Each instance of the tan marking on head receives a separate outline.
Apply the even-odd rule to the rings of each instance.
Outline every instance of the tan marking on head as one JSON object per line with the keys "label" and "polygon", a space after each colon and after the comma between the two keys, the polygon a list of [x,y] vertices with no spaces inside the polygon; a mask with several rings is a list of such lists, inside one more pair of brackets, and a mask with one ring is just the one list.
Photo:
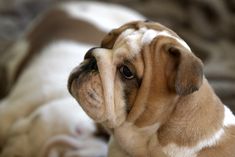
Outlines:
{"label": "tan marking on head", "polygon": [[128,23],[122,26],[117,29],[114,29],[106,35],[103,39],[101,43],[101,47],[110,49],[114,47],[113,46],[120,34],[125,30],[130,28],[137,29],[136,22],[130,22],[132,23]]}
{"label": "tan marking on head", "polygon": [[101,43],[101,47],[110,49],[113,48],[114,44],[120,35],[122,33],[126,30],[128,29],[132,29],[137,30],[144,27],[144,28],[148,29],[152,29],[160,32],[162,31],[166,31],[171,35],[176,38],[180,38],[177,34],[168,28],[158,23],[154,22],[135,21],[134,21],[126,24],[118,28],[113,30],[104,37]]}
{"label": "tan marking on head", "polygon": [[143,78],[144,68],[143,55],[140,53],[141,54],[137,54],[133,60],[131,60],[133,65],[134,65],[136,72],[136,74],[140,80],[141,79]]}

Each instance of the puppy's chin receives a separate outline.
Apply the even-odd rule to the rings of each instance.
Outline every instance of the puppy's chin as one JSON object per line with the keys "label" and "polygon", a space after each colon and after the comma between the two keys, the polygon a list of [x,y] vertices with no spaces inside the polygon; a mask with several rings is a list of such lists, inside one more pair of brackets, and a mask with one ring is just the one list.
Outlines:
{"label": "puppy's chin", "polygon": [[103,90],[100,76],[99,76],[98,72],[88,72],[90,73],[85,72],[81,72],[78,77],[73,79],[71,83],[70,89],[71,93],[73,96],[84,110],[91,118],[97,122],[101,122],[105,120],[106,119],[105,114],[105,110]]}

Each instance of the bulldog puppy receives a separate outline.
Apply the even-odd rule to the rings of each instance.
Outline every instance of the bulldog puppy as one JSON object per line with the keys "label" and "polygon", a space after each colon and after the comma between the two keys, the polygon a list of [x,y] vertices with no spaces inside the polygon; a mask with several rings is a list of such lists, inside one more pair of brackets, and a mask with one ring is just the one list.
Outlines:
{"label": "bulldog puppy", "polygon": [[96,136],[98,130],[93,122],[70,95],[67,89],[67,77],[74,66],[81,62],[86,51],[91,47],[95,46],[104,36],[112,28],[132,20],[143,19],[143,17],[131,10],[118,6],[104,3],[86,2],[70,2],[61,4],[49,10],[36,20],[24,36],[11,47],[0,60],[0,66],[4,65],[3,69],[5,77],[1,81],[6,84],[5,91],[11,89],[9,95],[0,101],[0,156],[3,157],[53,157],[57,157],[61,156],[68,157],[74,156],[85,157],[101,157],[107,155],[107,143]]}
{"label": "bulldog puppy", "polygon": [[220,100],[216,95],[203,74],[203,65],[200,59],[195,56],[188,45],[175,33],[171,30],[157,23],[144,21],[136,21],[124,25],[119,28],[115,29],[105,36],[100,47],[90,49],[87,53],[82,63],[72,71],[68,81],[68,89],[72,95],[91,118],[104,125],[111,135],[109,150],[110,157],[191,157],[235,157],[235,119],[232,113]]}

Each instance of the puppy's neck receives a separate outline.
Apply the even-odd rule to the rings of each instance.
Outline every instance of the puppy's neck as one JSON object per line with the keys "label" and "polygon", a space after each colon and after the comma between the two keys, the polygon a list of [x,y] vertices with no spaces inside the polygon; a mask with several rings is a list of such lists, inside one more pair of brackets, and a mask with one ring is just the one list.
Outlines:
{"label": "puppy's neck", "polygon": [[224,111],[224,106],[214,92],[208,83],[209,82],[204,78],[203,84],[200,89],[196,92],[187,96],[180,97],[176,104],[175,109],[169,117],[167,121],[161,127],[158,132],[159,140],[162,146],[172,143],[176,144],[179,146],[194,146],[202,140],[209,138],[217,132],[223,127]]}

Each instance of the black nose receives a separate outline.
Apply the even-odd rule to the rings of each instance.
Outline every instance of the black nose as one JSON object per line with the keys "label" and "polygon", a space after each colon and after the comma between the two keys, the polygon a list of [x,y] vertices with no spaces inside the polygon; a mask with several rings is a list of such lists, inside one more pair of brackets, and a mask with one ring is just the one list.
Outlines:
{"label": "black nose", "polygon": [[92,48],[89,50],[88,51],[85,55],[84,59],[87,60],[88,60],[88,64],[87,65],[83,67],[85,71],[95,70],[98,71],[97,63],[96,59],[93,54],[93,53],[96,48],[100,48],[99,47],[95,47],[93,48]]}
{"label": "black nose", "polygon": [[85,55],[84,59],[87,59],[95,57],[93,55],[94,48],[95,49],[99,47],[94,47],[90,49],[90,51],[89,49]]}
{"label": "black nose", "polygon": [[93,70],[97,71],[98,69],[97,62],[95,58],[96,57],[92,57],[91,59],[90,57],[90,62],[87,64],[89,65],[87,65],[89,70]]}
{"label": "black nose", "polygon": [[87,74],[91,72],[98,72],[98,69],[97,62],[94,56],[90,57],[89,57],[86,62],[83,63],[85,64],[82,64],[74,69],[71,73],[69,77],[67,86],[70,93],[71,94],[72,94],[71,92],[71,88],[73,80],[78,79],[82,74],[84,74],[82,75]]}

